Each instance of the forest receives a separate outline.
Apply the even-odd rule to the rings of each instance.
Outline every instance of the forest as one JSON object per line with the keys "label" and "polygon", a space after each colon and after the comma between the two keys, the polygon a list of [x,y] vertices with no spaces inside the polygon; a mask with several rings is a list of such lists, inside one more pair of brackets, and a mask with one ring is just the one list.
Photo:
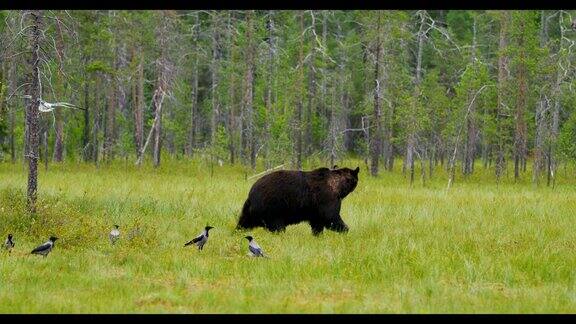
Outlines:
{"label": "forest", "polygon": [[[4,10],[0,10],[0,239],[4,242],[0,256],[0,313],[574,313],[576,309],[576,233],[574,229],[576,177],[576,10]],[[308,170],[337,166],[355,171],[354,190],[346,198],[338,197],[336,213],[350,228],[345,234],[327,230],[315,236],[304,221],[276,234],[259,227],[243,232],[235,228],[252,185],[265,174],[278,170]],[[248,258],[248,236],[258,242],[268,258]],[[211,230],[199,251],[188,243],[208,226]],[[49,257],[36,257],[29,251],[50,245]]]}
{"label": "forest", "polygon": [[[574,112],[574,26],[571,11],[557,10],[487,11],[465,10],[369,11],[72,11],[36,12],[3,11],[1,27],[0,161],[13,162],[27,158],[26,108],[32,101],[27,94],[34,93],[47,103],[65,102],[75,107],[57,106],[39,114],[39,162],[81,161],[98,164],[119,158],[139,163],[150,158],[157,167],[163,154],[179,158],[199,155],[215,163],[241,164],[255,168],[259,162],[267,168],[285,164],[301,169],[303,161],[313,159],[332,165],[349,154],[363,159],[373,177],[399,163],[411,182],[432,177],[436,166],[441,165],[451,178],[473,174],[476,163],[493,171],[495,182],[507,174],[553,185],[557,168],[576,159],[576,116]],[[41,31],[37,38],[31,34],[32,30]]]}

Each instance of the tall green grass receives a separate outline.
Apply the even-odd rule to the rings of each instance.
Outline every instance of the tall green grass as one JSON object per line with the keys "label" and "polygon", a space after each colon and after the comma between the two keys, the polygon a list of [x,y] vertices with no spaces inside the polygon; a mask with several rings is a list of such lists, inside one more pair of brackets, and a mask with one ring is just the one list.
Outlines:
{"label": "tall green grass", "polygon": [[[451,190],[446,190],[446,173],[439,168],[424,186],[419,179],[411,188],[399,168],[372,179],[361,161],[345,160],[340,166],[362,166],[357,190],[344,200],[342,214],[351,231],[344,235],[327,231],[319,237],[313,237],[307,223],[291,226],[282,234],[272,234],[260,229],[250,231],[270,258],[249,258],[245,233],[234,230],[240,210],[254,179],[246,180],[253,172],[240,166],[215,166],[213,173],[204,161],[164,161],[159,170],[146,165],[139,169],[128,163],[118,162],[98,167],[72,163],[50,166],[48,171],[40,170],[38,212],[34,217],[25,212],[26,170],[22,164],[0,164],[0,232],[2,240],[11,231],[17,244],[11,255],[0,253],[0,313],[72,312],[138,313],[157,312],[208,313],[474,313],[538,313],[547,312],[572,313],[576,311],[576,183],[571,170],[561,171],[555,189],[532,185],[529,173],[517,183],[509,177],[496,184],[492,173],[481,168],[470,178],[458,178]],[[199,233],[207,223],[215,227],[203,252],[182,245]],[[29,255],[30,251],[53,234],[61,238],[48,258]],[[122,239],[114,246],[110,245],[107,236],[113,224],[121,225]]]}

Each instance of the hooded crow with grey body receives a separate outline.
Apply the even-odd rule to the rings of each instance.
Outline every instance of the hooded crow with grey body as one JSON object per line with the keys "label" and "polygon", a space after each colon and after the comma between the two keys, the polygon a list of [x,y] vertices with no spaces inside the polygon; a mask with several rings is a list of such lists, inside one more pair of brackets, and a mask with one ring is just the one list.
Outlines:
{"label": "hooded crow with grey body", "polygon": [[214,228],[210,226],[206,226],[203,232],[198,236],[192,240],[186,243],[184,246],[188,246],[189,245],[194,244],[199,248],[197,249],[202,250],[208,239],[209,235],[209,230]]}
{"label": "hooded crow with grey body", "polygon": [[8,236],[4,244],[5,249],[7,249],[9,253],[10,253],[12,249],[15,245],[13,240],[13,236],[12,234],[8,234]]}
{"label": "hooded crow with grey body", "polygon": [[50,253],[54,246],[55,241],[59,238],[52,236],[51,236],[48,241],[41,245],[35,248],[31,253],[31,254],[35,254],[42,255],[45,257]]}
{"label": "hooded crow with grey body", "polygon": [[263,253],[262,249],[256,242],[253,238],[252,236],[247,236],[244,238],[248,239],[249,243],[248,247],[252,257],[266,257]]}
{"label": "hooded crow with grey body", "polygon": [[114,243],[119,239],[120,235],[119,229],[119,225],[114,225],[114,230],[113,228],[109,235],[109,238],[112,244],[116,244]]}

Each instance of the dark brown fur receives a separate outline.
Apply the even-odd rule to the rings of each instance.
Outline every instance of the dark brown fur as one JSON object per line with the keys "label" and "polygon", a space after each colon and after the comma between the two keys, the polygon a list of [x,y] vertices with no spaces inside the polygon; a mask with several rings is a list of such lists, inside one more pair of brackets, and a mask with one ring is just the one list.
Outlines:
{"label": "dark brown fur", "polygon": [[314,235],[320,234],[324,228],[339,232],[348,232],[348,227],[343,221],[340,215],[341,201],[355,189],[358,182],[358,176],[359,168],[352,170],[348,168],[334,169],[322,168],[311,171],[292,171],[284,170],[274,172],[262,177],[252,186],[248,198],[245,202],[236,228],[245,229],[257,227],[263,227],[271,231],[284,231],[286,226],[306,221],[310,223]]}

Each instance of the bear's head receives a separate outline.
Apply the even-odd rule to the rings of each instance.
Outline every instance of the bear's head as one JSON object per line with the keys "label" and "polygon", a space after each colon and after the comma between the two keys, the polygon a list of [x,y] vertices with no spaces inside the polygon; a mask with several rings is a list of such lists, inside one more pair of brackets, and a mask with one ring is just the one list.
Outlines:
{"label": "bear's head", "polygon": [[358,181],[359,167],[353,170],[348,168],[343,168],[337,169],[337,166],[335,166],[330,170],[331,174],[329,182],[330,187],[334,190],[340,199],[344,198],[353,191],[354,191],[357,185]]}

